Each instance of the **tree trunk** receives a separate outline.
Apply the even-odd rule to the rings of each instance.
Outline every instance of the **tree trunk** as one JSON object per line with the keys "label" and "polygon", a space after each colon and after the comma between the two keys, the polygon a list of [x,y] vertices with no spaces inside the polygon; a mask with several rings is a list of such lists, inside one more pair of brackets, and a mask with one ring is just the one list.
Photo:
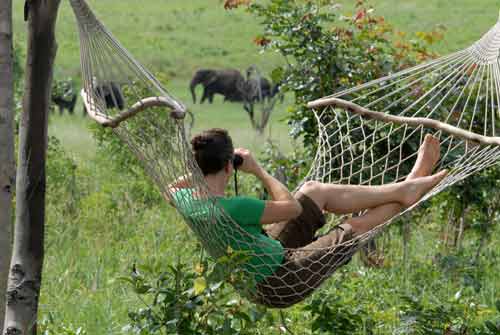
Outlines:
{"label": "tree trunk", "polygon": [[56,54],[55,29],[59,0],[28,0],[28,16],[29,20],[28,45],[23,112],[20,124],[19,149],[16,190],[16,215],[13,252],[10,269],[7,293],[7,303],[4,335],[15,335],[36,334],[36,325],[44,251],[45,191],[45,163],[47,143],[47,127],[54,59]]}
{"label": "tree trunk", "polygon": [[11,252],[12,242],[12,197],[15,180],[14,137],[13,124],[14,126],[13,99],[13,52],[12,19],[12,0],[1,0],[0,5],[0,113],[0,330],[2,330],[5,312],[5,297]]}

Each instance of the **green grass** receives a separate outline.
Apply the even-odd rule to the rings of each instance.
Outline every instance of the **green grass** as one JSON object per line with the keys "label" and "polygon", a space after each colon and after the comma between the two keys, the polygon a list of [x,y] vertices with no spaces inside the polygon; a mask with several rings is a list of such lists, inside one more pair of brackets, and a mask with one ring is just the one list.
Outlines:
{"label": "green grass", "polygon": [[[49,187],[47,247],[41,302],[42,316],[52,313],[61,322],[83,326],[91,334],[118,334],[127,317],[127,310],[142,306],[138,299],[115,278],[128,271],[134,262],[166,266],[180,257],[189,262],[197,245],[176,213],[165,204],[148,207],[131,199],[128,176],[115,172],[111,159],[96,153],[97,147],[88,130],[91,121],[78,115],[72,117],[53,114],[48,132],[60,139],[64,148],[77,164],[77,210],[67,212],[71,201],[67,193]],[[195,131],[210,127],[222,127],[230,130],[237,146],[245,146],[259,153],[268,137],[278,143],[284,152],[296,145],[289,138],[287,125],[281,122],[291,101],[290,96],[284,105],[278,105],[264,137],[253,131],[241,105],[225,103],[218,97],[213,105],[192,105],[187,87],[191,75],[198,67],[234,67],[242,70],[252,63],[267,71],[282,61],[277,55],[259,53],[251,39],[260,32],[258,22],[243,10],[225,12],[219,0],[162,1],[152,0],[91,0],[90,4],[113,33],[139,60],[152,70],[166,72],[169,80],[167,86],[173,95],[186,102],[196,116]],[[498,2],[490,0],[472,1],[414,1],[381,0],[372,2],[379,12],[399,29],[412,32],[430,30],[440,23],[448,28],[444,41],[435,48],[443,53],[466,47],[479,38],[497,20]],[[349,284],[362,276],[366,283],[359,293],[364,298],[370,296],[385,302],[397,303],[393,287],[417,294],[420,290],[448,298],[456,293],[458,277],[418,278],[418,273],[410,278],[403,273],[405,266],[401,264],[401,245],[387,256],[392,268],[385,271],[361,269],[354,263],[344,276]],[[74,20],[67,1],[62,1],[57,34],[59,46],[55,72],[56,78],[79,77],[78,39]],[[432,268],[432,256],[442,249],[438,236],[439,225],[430,225],[429,231],[415,233],[410,252],[417,256],[409,262],[407,268],[418,269],[423,263]],[[500,289],[494,264],[485,263],[484,288],[478,296],[480,303],[492,304]],[[15,31],[17,44],[24,45],[25,36],[22,14],[23,1],[15,1]],[[288,315],[300,330],[310,320],[295,309]],[[387,329],[397,314],[396,310],[381,308],[374,302],[374,314],[387,314]],[[345,5],[343,12],[353,12],[352,1],[342,0]],[[396,229],[389,236],[394,240],[401,239]],[[356,288],[348,287],[354,297],[352,303],[356,303]],[[494,250],[487,250],[493,255],[499,254]],[[436,286],[441,292],[431,292]],[[498,244],[498,236],[491,244]],[[334,286],[326,289],[334,292]]]}
{"label": "green grass", "polygon": [[[47,215],[46,253],[41,301],[41,315],[45,316],[49,314],[59,323],[82,326],[91,334],[118,334],[121,326],[126,322],[128,310],[140,306],[137,297],[121,282],[115,279],[121,275],[130,273],[133,264],[147,264],[153,267],[163,267],[176,261],[179,257],[186,262],[196,249],[195,241],[188,236],[187,226],[180,224],[180,217],[163,202],[153,208],[145,206],[139,201],[133,201],[130,178],[123,174],[117,173],[116,168],[111,161],[103,155],[80,164],[76,172],[76,186],[70,181],[56,188],[49,184]],[[172,250],[185,250],[181,253],[173,253]],[[72,187],[76,188],[74,194],[70,191]]]}
{"label": "green grass", "polygon": [[[104,1],[90,0],[89,3],[97,15],[121,42],[141,62],[154,71],[160,71],[168,74],[167,88],[176,96],[187,104],[195,114],[197,119],[195,130],[216,126],[231,129],[238,145],[258,149],[262,147],[263,137],[250,130],[247,117],[239,104],[221,104],[220,99],[212,106],[192,105],[187,86],[192,73],[199,67],[233,67],[242,70],[252,64],[256,64],[267,72],[282,61],[277,55],[270,53],[261,54],[252,39],[261,32],[258,21],[244,10],[225,11],[222,7],[222,1],[215,0],[171,1],[158,1],[150,0],[136,1],[108,0]],[[444,40],[435,47],[439,52],[445,53],[469,46],[497,21],[498,3],[492,0],[482,0],[480,5],[471,0],[453,1],[449,0],[417,1],[371,0],[376,10],[398,29],[411,32],[432,30],[439,24],[448,28]],[[68,1],[62,1],[58,20],[57,37],[59,46],[55,70],[55,78],[73,77],[79,83],[79,48],[76,24]],[[58,120],[55,116],[51,133],[61,138],[65,147],[71,151],[80,152],[88,159],[93,144],[85,132],[85,121],[68,119]],[[293,144],[288,139],[287,126],[279,122],[286,113],[286,105],[279,106],[271,121],[272,139],[278,142],[286,152]],[[23,1],[15,1],[14,6],[15,39],[20,46],[24,45],[26,36],[22,15]],[[343,6],[339,11],[349,15],[354,14],[353,1],[340,0]]]}
{"label": "green grass", "polygon": [[[258,24],[254,18],[242,11],[224,11],[219,0],[207,1],[200,0],[188,1],[156,1],[152,0],[138,1],[129,1],[109,0],[103,1],[91,0],[89,3],[98,16],[127,49],[142,62],[156,71],[166,72],[173,78],[187,79],[198,67],[233,67],[243,69],[254,63],[269,70],[278,58],[259,54],[257,47],[252,41],[258,29]],[[68,1],[62,1],[58,22],[57,37],[59,44],[59,50],[57,58],[56,76],[77,76],[79,72],[79,51],[76,24]],[[23,42],[25,35],[22,18],[23,1],[16,1],[14,17],[16,40]]]}
{"label": "green grass", "polygon": [[87,130],[91,122],[89,118],[81,116],[78,112],[73,116],[65,114],[66,115],[60,116],[58,112],[50,115],[49,122],[49,134],[55,136],[61,140],[65,149],[69,152],[78,163],[83,163],[94,158],[96,149],[96,144],[91,135]]}
{"label": "green grass", "polygon": [[[242,9],[231,11],[222,10],[222,1],[213,0],[173,1],[128,1],[108,0],[104,1],[90,0],[89,3],[99,17],[121,42],[141,62],[154,71],[167,72],[169,81],[166,85],[173,94],[190,106],[197,119],[195,130],[216,126],[231,129],[238,145],[258,149],[262,147],[263,137],[250,130],[247,117],[239,104],[221,104],[220,100],[212,106],[192,105],[187,86],[192,73],[199,67],[233,67],[242,70],[255,63],[266,72],[283,61],[276,55],[269,53],[261,54],[252,39],[260,32],[258,21]],[[417,1],[371,0],[377,11],[398,29],[411,32],[432,30],[439,24],[448,28],[444,40],[435,47],[441,54],[469,46],[497,21],[498,3],[492,0],[482,0],[480,4],[470,0],[453,1],[449,0]],[[55,70],[55,78],[73,77],[79,83],[79,48],[76,24],[68,1],[62,1],[58,21],[57,36],[59,47]],[[86,159],[91,155],[92,143],[85,129],[85,121],[68,119],[59,120],[55,117],[50,132],[62,139],[65,146],[70,151],[81,152]],[[293,144],[288,139],[287,126],[279,122],[286,113],[286,106],[279,106],[271,121],[272,139],[278,142],[286,152]],[[25,27],[22,17],[23,1],[15,1],[14,6],[15,39],[18,45],[24,45],[26,36]],[[340,0],[343,7],[338,11],[350,15],[354,14],[353,1]]]}
{"label": "green grass", "polygon": [[[442,54],[451,52],[468,47],[478,39],[497,22],[499,17],[500,3],[494,0],[425,0],[400,1],[394,0],[372,0],[367,2],[374,5],[377,13],[385,16],[386,20],[398,29],[408,32],[429,31],[440,25],[446,27],[446,33],[444,39],[436,48]],[[344,9],[353,13],[353,1],[342,0],[337,2],[344,4]]]}
{"label": "green grass", "polygon": [[[128,49],[142,62],[155,70],[167,72],[171,77],[184,81],[190,77],[194,70],[200,67],[234,67],[243,69],[252,64],[256,64],[267,70],[280,61],[276,55],[260,54],[252,39],[261,31],[257,20],[242,9],[233,11],[224,11],[220,0],[163,1],[147,0],[138,1],[108,0],[104,1],[90,0],[90,4],[98,16],[121,42]],[[385,16],[387,20],[400,30],[413,32],[430,30],[441,24],[448,29],[444,41],[437,47],[443,53],[466,47],[477,39],[497,21],[500,4],[493,0],[483,0],[479,2],[471,0],[439,0],[419,1],[371,0],[377,12]],[[78,39],[75,21],[68,1],[62,1],[58,23],[57,36],[59,44],[59,50],[57,58],[56,77],[79,76]],[[22,19],[22,11],[23,1],[16,1],[14,17],[16,39],[20,44],[24,44],[25,36],[25,25]],[[344,5],[340,12],[348,14],[353,14],[353,1],[339,0]]]}

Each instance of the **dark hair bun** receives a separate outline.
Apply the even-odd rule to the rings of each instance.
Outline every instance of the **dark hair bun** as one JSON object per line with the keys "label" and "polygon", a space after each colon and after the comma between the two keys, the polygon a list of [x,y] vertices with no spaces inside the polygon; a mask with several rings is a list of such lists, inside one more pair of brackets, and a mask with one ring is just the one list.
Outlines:
{"label": "dark hair bun", "polygon": [[205,131],[193,138],[191,142],[193,152],[198,165],[204,174],[204,175],[216,173],[223,169],[229,161],[233,160],[234,150],[231,138],[226,130],[217,128],[213,128]]}
{"label": "dark hair bun", "polygon": [[193,150],[195,151],[202,150],[206,148],[211,144],[214,143],[214,139],[206,136],[203,135],[205,134],[200,134],[193,138],[191,142]]}

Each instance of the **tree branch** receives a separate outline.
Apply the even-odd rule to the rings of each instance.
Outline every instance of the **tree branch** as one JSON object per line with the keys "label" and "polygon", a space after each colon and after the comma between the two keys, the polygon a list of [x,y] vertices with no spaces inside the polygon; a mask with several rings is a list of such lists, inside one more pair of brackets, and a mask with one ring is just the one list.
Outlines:
{"label": "tree branch", "polygon": [[420,117],[411,117],[397,116],[370,110],[351,102],[336,98],[327,98],[313,101],[307,104],[309,108],[316,109],[329,106],[338,107],[353,113],[372,119],[384,122],[405,125],[412,127],[424,127],[442,131],[455,137],[463,139],[467,141],[475,142],[486,145],[491,145],[500,146],[500,137],[490,137],[477,134],[433,119]]}
{"label": "tree branch", "polygon": [[84,90],[81,91],[81,96],[89,116],[98,123],[105,127],[109,127],[114,128],[118,127],[120,123],[134,116],[140,112],[153,107],[165,107],[171,110],[170,115],[172,118],[179,119],[184,119],[186,112],[181,110],[177,110],[170,102],[169,100],[163,97],[150,97],[140,100],[127,110],[123,111],[114,117],[107,116],[106,114],[99,110],[99,105],[93,101],[91,95]]}

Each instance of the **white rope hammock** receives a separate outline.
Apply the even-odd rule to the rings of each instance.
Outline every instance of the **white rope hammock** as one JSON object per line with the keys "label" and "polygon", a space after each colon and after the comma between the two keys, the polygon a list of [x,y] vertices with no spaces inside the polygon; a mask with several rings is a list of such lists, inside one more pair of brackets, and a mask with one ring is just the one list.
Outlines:
{"label": "white rope hammock", "polygon": [[[500,156],[499,120],[500,116],[500,74],[498,61],[500,45],[500,24],[496,24],[480,41],[467,49],[310,103],[318,124],[318,150],[310,171],[304,182],[311,180],[333,183],[375,185],[390,183],[404,179],[409,172],[416,157],[418,147],[428,132],[440,138],[442,149],[440,168],[449,168],[450,172],[446,178],[422,198],[419,203],[472,174],[497,163]],[[261,272],[262,264],[273,260],[278,255],[254,253],[260,242],[230,219],[207,190],[204,179],[191,153],[184,126],[185,106],[169,94],[154,77],[129,54],[93,14],[84,0],[70,0],[77,19],[80,35],[83,87],[82,96],[91,117],[103,126],[111,127],[142,163],[150,176],[164,195],[172,199],[174,192],[166,187],[179,177],[189,173],[193,174],[195,192],[202,201],[189,205],[204,214],[196,218],[179,211],[209,254],[215,258],[225,255],[230,244],[249,254],[250,260],[241,267],[251,279]],[[327,251],[326,255],[308,264],[293,285],[277,275],[264,294],[249,288],[247,294],[260,303],[272,307],[285,307],[302,300],[311,293],[352,256],[360,247],[373,238],[396,218],[419,204],[415,204],[381,226],[353,240]]]}

